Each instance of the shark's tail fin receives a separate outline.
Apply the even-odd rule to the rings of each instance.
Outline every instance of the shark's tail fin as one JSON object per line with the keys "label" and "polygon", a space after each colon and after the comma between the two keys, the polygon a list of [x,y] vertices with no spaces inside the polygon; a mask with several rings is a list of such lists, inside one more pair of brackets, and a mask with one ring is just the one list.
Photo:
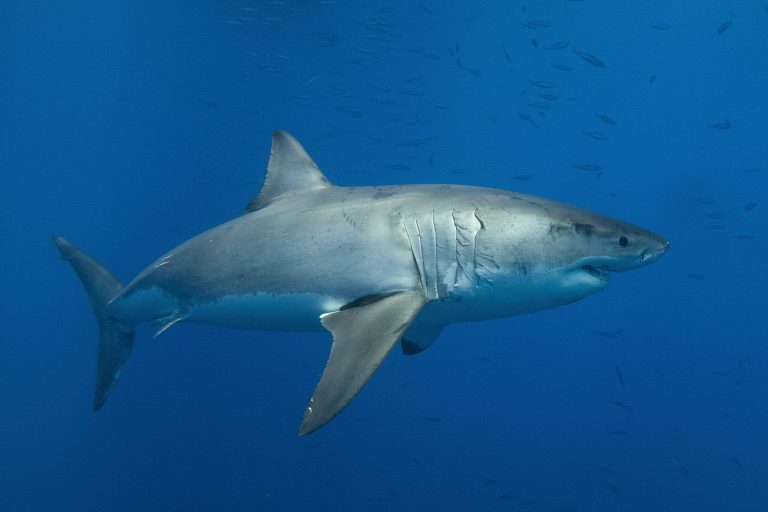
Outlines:
{"label": "shark's tail fin", "polygon": [[99,342],[96,385],[93,408],[96,412],[103,406],[127,359],[133,346],[134,332],[121,325],[115,320],[105,314],[104,307],[123,290],[123,284],[107,270],[62,237],[57,236],[52,238],[60,253],[61,259],[68,261],[79,277],[85,289],[99,324]]}

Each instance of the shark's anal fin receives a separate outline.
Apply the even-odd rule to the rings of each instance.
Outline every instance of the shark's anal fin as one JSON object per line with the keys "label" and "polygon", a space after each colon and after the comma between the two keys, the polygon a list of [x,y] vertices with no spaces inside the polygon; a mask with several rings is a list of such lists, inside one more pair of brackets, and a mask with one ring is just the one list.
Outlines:
{"label": "shark's anal fin", "polygon": [[324,371],[306,410],[298,435],[306,435],[316,430],[331,420],[353,399],[367,382],[389,352],[413,321],[426,302],[422,292],[403,292],[384,296],[380,299],[363,305],[322,315],[321,322],[334,336],[331,352]]}
{"label": "shark's anal fin", "polygon": [[411,328],[407,330],[402,339],[401,344],[401,348],[404,355],[412,355],[420,353],[428,348],[438,339],[445,326],[436,326],[434,327],[429,327]]}

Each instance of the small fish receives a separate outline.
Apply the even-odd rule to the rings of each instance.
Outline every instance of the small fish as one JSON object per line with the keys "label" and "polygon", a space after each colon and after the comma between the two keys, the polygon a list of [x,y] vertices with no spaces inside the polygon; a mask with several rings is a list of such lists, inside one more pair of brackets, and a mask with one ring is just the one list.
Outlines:
{"label": "small fish", "polygon": [[729,119],[726,119],[724,122],[718,123],[709,124],[708,126],[712,128],[719,129],[729,129],[732,127],[731,123]]}
{"label": "small fish", "polygon": [[567,41],[558,41],[544,48],[546,50],[552,51],[559,50],[566,48],[570,46],[570,43]]}
{"label": "small fish", "polygon": [[423,421],[433,423],[440,422],[441,420],[441,418],[440,417],[432,416],[429,416],[425,417],[421,417],[420,419]]}
{"label": "small fish", "polygon": [[746,379],[746,375],[742,375],[735,380],[735,384],[738,386],[739,386],[743,385]]}
{"label": "small fish", "polygon": [[753,210],[758,204],[757,202],[748,202],[744,204],[743,209],[748,212]]}
{"label": "small fish", "polygon": [[355,108],[338,106],[334,109],[339,113],[345,115],[352,118],[360,118],[364,115],[361,110]]}
{"label": "small fish", "polygon": [[628,413],[635,413],[634,409],[625,403],[621,401],[615,400],[611,400],[612,404]]}
{"label": "small fish", "polygon": [[717,33],[719,34],[723,34],[730,27],[732,22],[731,21],[727,21],[727,22],[722,23],[718,26]]}
{"label": "small fish", "polygon": [[726,214],[722,212],[712,212],[705,215],[707,218],[715,220],[720,220],[726,218]]}
{"label": "small fish", "polygon": [[523,112],[522,113],[518,113],[518,116],[523,120],[538,128],[538,127],[534,121],[529,113]]}
{"label": "small fish", "polygon": [[652,28],[660,31],[669,30],[672,28],[672,25],[668,23],[657,23],[652,25]]}
{"label": "small fish", "polygon": [[538,96],[548,101],[555,101],[559,99],[560,98],[556,95],[552,94],[539,94]]}
{"label": "small fish", "polygon": [[411,84],[422,85],[428,82],[427,81],[427,80],[423,78],[418,76],[408,78],[402,80],[402,83],[407,84]]}
{"label": "small fish", "polygon": [[214,110],[219,110],[220,106],[216,103],[205,99],[200,98],[199,97],[198,102]]}
{"label": "small fish", "polygon": [[583,131],[583,134],[595,140],[604,141],[608,140],[609,138],[607,135],[601,132],[593,131]]}
{"label": "small fish", "polygon": [[530,174],[520,174],[510,177],[515,180],[522,181],[528,181],[534,178],[534,175]]}
{"label": "small fish", "polygon": [[540,28],[548,28],[551,26],[551,22],[546,20],[527,20],[523,25],[523,27],[535,29]]}
{"label": "small fish", "polygon": [[594,466],[594,467],[598,473],[606,475],[615,475],[616,473],[615,471],[605,466],[595,465]]}
{"label": "small fish", "polygon": [[601,483],[612,493],[618,496],[622,496],[622,493],[620,489],[616,486],[604,480],[600,480]]}
{"label": "small fish", "polygon": [[478,356],[475,358],[483,362],[490,363],[494,361],[490,358],[486,356]]}
{"label": "small fish", "polygon": [[568,72],[573,71],[574,68],[566,64],[553,63],[552,66],[554,68],[561,71],[565,71]]}
{"label": "small fish", "polygon": [[403,164],[395,164],[388,166],[388,168],[399,171],[406,171],[411,169],[411,167]]}
{"label": "small fish", "polygon": [[691,477],[686,467],[679,462],[675,457],[671,456],[672,460],[679,469],[683,475],[687,478]]}
{"label": "small fish", "polygon": [[534,86],[539,88],[546,89],[552,89],[558,86],[557,85],[556,83],[542,80],[533,80],[529,79],[529,83]]}
{"label": "small fish", "polygon": [[506,60],[508,64],[512,64],[512,60],[507,50],[504,45],[502,45],[502,49]]}
{"label": "small fish", "polygon": [[594,335],[595,334],[602,337],[610,339],[617,339],[619,335],[623,333],[623,329],[616,329],[618,330],[610,331],[594,331]]}
{"label": "small fish", "polygon": [[682,274],[689,278],[695,280],[705,280],[706,276],[702,274],[696,273],[689,273],[687,272]]}
{"label": "small fish", "polygon": [[573,52],[585,61],[596,67],[601,68],[607,68],[606,64],[602,60],[595,56],[586,52],[578,51],[574,47]]}
{"label": "small fish", "polygon": [[421,138],[404,141],[398,144],[399,146],[408,147],[412,147],[421,145],[426,144],[434,140],[436,137],[427,137],[425,138]]}
{"label": "small fish", "polygon": [[665,375],[665,368],[663,367],[656,367],[654,370],[655,372],[658,376],[663,378]]}
{"label": "small fish", "polygon": [[700,204],[711,206],[716,204],[716,202],[710,198],[697,196],[698,197],[693,197],[692,200]]}
{"label": "small fish", "polygon": [[614,430],[610,432],[613,435],[620,436],[624,436],[628,435],[629,432],[626,430]]}
{"label": "small fish", "polygon": [[585,171],[595,172],[603,170],[603,168],[601,165],[593,164],[579,164],[581,165],[572,164],[573,168]]}
{"label": "small fish", "polygon": [[531,43],[534,48],[538,48],[538,42],[536,38],[532,38],[531,41]]}
{"label": "small fish", "polygon": [[[414,97],[421,97],[425,94],[421,91],[412,89],[402,89],[399,91],[403,94]],[[396,103],[390,102],[388,103],[392,104]]]}
{"label": "small fish", "polygon": [[753,240],[755,237],[753,235],[745,234],[736,234],[738,235],[734,235],[734,237],[735,239],[744,241]]}
{"label": "small fish", "polygon": [[421,1],[420,0],[419,4],[422,9],[423,10],[424,10],[426,14],[431,15],[433,14],[433,12],[430,7],[425,4],[425,2]]}
{"label": "small fish", "polygon": [[427,104],[428,103],[432,106],[439,109],[447,109],[451,107],[451,105],[446,103],[435,102],[430,100],[427,100]]}
{"label": "small fish", "polygon": [[606,124],[611,125],[616,125],[617,123],[614,119],[606,115],[597,113],[594,115],[601,121]]}
{"label": "small fish", "polygon": [[657,75],[656,74],[652,74],[649,78],[648,82],[650,83],[654,83],[656,79]]}
{"label": "small fish", "polygon": [[742,464],[738,458],[734,456],[733,455],[730,459],[738,468],[742,468]]}
{"label": "small fish", "polygon": [[618,380],[622,388],[624,388],[624,382],[623,375],[619,367],[617,366],[615,366],[615,372]]}

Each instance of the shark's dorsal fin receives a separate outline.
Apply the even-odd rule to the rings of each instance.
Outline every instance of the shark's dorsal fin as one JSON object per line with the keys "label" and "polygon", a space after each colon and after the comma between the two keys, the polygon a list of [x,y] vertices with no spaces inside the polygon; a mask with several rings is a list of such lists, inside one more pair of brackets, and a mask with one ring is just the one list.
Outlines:
{"label": "shark's dorsal fin", "polygon": [[264,185],[259,193],[246,207],[247,212],[261,209],[278,198],[332,186],[300,143],[291,135],[284,131],[273,131],[271,153]]}
{"label": "shark's dorsal fin", "polygon": [[321,315],[321,324],[333,334],[333,342],[329,359],[304,415],[299,434],[303,435],[313,432],[331,420],[356,396],[412,322],[427,301],[421,291],[379,295],[372,300],[360,300],[361,305]]}

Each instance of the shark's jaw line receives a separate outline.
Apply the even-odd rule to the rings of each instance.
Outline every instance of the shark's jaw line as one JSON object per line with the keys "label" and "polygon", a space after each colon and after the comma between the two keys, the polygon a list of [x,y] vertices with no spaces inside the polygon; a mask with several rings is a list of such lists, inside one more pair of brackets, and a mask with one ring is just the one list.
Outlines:
{"label": "shark's jaw line", "polygon": [[592,265],[582,265],[580,269],[591,276],[596,278],[602,281],[610,282],[611,278],[609,274]]}

